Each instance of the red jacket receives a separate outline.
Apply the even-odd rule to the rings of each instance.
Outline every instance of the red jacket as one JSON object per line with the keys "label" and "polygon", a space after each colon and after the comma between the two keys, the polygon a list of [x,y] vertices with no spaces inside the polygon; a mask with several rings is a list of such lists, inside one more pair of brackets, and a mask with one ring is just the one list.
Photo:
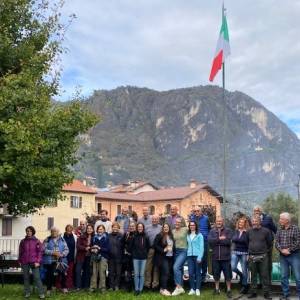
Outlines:
{"label": "red jacket", "polygon": [[87,234],[82,234],[84,235],[79,236],[77,240],[77,244],[76,248],[77,248],[76,262],[83,262],[86,256],[89,255],[90,255],[90,251],[88,251],[87,252],[86,247],[90,246],[93,238],[93,235],[91,238],[90,244],[88,244],[88,238]]}

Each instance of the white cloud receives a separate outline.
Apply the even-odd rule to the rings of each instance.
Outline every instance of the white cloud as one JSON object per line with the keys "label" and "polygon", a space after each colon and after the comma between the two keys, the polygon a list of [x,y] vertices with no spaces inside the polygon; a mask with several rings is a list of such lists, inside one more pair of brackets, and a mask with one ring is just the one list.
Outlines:
{"label": "white cloud", "polygon": [[[66,45],[70,50],[63,58],[64,69],[63,80],[63,87],[69,95],[76,85],[81,85],[85,94],[95,89],[110,89],[122,85],[146,86],[150,88],[161,90],[190,86],[208,84],[208,77],[220,27],[221,1],[145,0],[87,0],[69,0],[64,9],[65,16],[74,13],[78,16],[66,34]],[[300,1],[288,0],[284,1],[268,0],[247,0],[239,1],[226,1],[232,55],[226,65],[226,85],[229,90],[240,90],[250,95],[284,120],[299,119],[300,113],[299,97],[300,93]],[[221,84],[221,76],[217,76],[216,84]]]}

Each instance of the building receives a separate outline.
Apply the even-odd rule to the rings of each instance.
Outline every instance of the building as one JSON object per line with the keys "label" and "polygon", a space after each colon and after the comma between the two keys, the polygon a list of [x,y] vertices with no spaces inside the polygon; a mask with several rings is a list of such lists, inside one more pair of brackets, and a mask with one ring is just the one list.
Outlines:
{"label": "building", "polygon": [[58,228],[62,232],[64,232],[66,224],[70,224],[76,227],[79,225],[79,221],[86,218],[86,215],[96,214],[95,194],[96,194],[95,190],[85,185],[85,183],[78,180],[75,180],[70,184],[65,185],[62,190],[62,194],[63,200],[58,200],[53,206],[40,209],[37,213],[31,215],[31,224],[36,228],[36,236],[41,239],[42,239],[49,235],[50,228],[54,226]]}
{"label": "building", "polygon": [[136,192],[119,192],[116,189],[112,189],[108,192],[99,192],[96,196],[96,204],[99,209],[106,209],[111,219],[114,219],[116,215],[121,213],[121,209],[125,207],[129,209],[129,211],[134,211],[141,216],[143,207],[148,207],[151,214],[165,215],[169,213],[171,205],[176,205],[178,208],[181,215],[187,218],[192,208],[197,206],[208,207],[212,208],[218,216],[221,212],[221,203],[224,199],[207,184],[199,184],[192,180],[189,186],[177,187],[172,188],[154,189],[148,191]]}

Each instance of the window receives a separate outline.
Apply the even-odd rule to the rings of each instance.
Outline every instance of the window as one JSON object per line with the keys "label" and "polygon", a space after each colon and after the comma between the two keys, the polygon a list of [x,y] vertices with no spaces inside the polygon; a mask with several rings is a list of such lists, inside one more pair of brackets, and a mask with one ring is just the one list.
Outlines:
{"label": "window", "polygon": [[166,214],[170,214],[171,204],[167,204],[165,207]]}
{"label": "window", "polygon": [[54,218],[52,217],[48,217],[47,225],[47,229],[50,230],[54,225]]}
{"label": "window", "polygon": [[82,197],[76,196],[71,196],[70,199],[70,207],[75,208],[82,208]]}
{"label": "window", "polygon": [[155,206],[151,205],[149,208],[150,215],[154,215],[155,213]]}
{"label": "window", "polygon": [[77,218],[73,218],[73,227],[76,228],[78,227],[79,223],[79,219]]}
{"label": "window", "polygon": [[121,214],[121,205],[117,205],[117,213],[118,215]]}
{"label": "window", "polygon": [[102,203],[97,203],[97,211],[99,215],[102,210]]}
{"label": "window", "polygon": [[10,217],[4,217],[2,220],[2,236],[12,236],[12,218]]}
{"label": "window", "polygon": [[132,211],[132,206],[130,204],[128,207],[128,211],[131,215]]}

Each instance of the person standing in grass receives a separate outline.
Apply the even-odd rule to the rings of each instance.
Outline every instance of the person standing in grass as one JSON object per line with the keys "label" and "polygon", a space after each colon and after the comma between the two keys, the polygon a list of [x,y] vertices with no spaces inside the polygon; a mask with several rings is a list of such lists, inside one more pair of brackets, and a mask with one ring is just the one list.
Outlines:
{"label": "person standing in grass", "polygon": [[171,229],[170,225],[167,223],[165,223],[162,228],[162,231],[156,237],[154,241],[154,245],[155,253],[154,262],[160,269],[160,293],[165,296],[171,296],[171,294],[168,290],[168,283],[170,276],[173,264],[173,259],[175,251],[175,243]]}
{"label": "person standing in grass", "polygon": [[90,277],[91,277],[90,273],[90,268],[91,252],[90,252],[92,240],[94,235],[94,229],[92,225],[88,224],[86,227],[86,230],[84,234],[80,235],[77,241],[77,245],[76,266],[75,270],[76,278],[76,287],[78,291],[82,288],[87,289],[90,287]]}
{"label": "person standing in grass", "polygon": [[34,279],[35,286],[37,287],[40,300],[45,298],[43,286],[40,277],[40,266],[42,259],[42,245],[40,241],[34,236],[36,232],[34,227],[28,226],[25,230],[26,234],[25,238],[21,240],[19,247],[19,254],[18,261],[20,264],[23,272],[24,282],[24,294],[25,298],[29,298],[31,293],[30,284],[30,269]]}
{"label": "person standing in grass", "polygon": [[172,296],[176,296],[185,293],[184,289],[183,288],[183,267],[187,257],[187,238],[188,228],[186,227],[182,227],[182,222],[181,218],[177,218],[176,220],[175,227],[172,231],[176,247],[175,248],[175,256],[173,268],[174,278],[174,280],[176,287],[172,294]]}
{"label": "person standing in grass", "polygon": [[143,223],[138,223],[136,227],[136,232],[132,240],[131,239],[130,249],[132,256],[133,259],[134,275],[135,295],[139,295],[142,292],[144,284],[144,276],[146,263],[148,252],[150,247],[149,240],[145,233],[145,228]]}
{"label": "person standing in grass", "polygon": [[109,250],[109,240],[108,235],[105,230],[105,226],[100,224],[97,228],[96,233],[93,238],[91,245],[91,253],[92,269],[93,271],[91,281],[90,290],[93,291],[97,288],[97,280],[99,275],[99,289],[103,294],[106,290],[106,273],[108,266]]}
{"label": "person standing in grass", "polygon": [[[249,224],[248,220],[244,217],[238,219],[236,223],[236,229],[233,234],[232,241],[233,245],[233,249],[231,259],[231,263],[232,271],[236,273],[240,277],[240,281],[242,285],[241,294],[246,294],[249,288],[248,285],[248,244],[249,244],[247,236],[247,231],[249,228]],[[242,268],[242,273],[237,267],[238,263],[240,263]]]}
{"label": "person standing in grass", "polygon": [[201,264],[204,252],[204,239],[202,234],[198,232],[198,226],[196,222],[190,222],[188,226],[188,232],[187,239],[188,247],[187,252],[188,266],[189,276],[190,290],[188,295],[193,295],[200,296],[201,282]]}
{"label": "person standing in grass", "polygon": [[110,257],[108,262],[109,278],[110,290],[113,290],[118,291],[120,287],[121,274],[123,257],[124,251],[124,241],[123,234],[120,233],[120,227],[119,223],[115,222],[112,225],[112,231],[109,235],[110,253]]}

